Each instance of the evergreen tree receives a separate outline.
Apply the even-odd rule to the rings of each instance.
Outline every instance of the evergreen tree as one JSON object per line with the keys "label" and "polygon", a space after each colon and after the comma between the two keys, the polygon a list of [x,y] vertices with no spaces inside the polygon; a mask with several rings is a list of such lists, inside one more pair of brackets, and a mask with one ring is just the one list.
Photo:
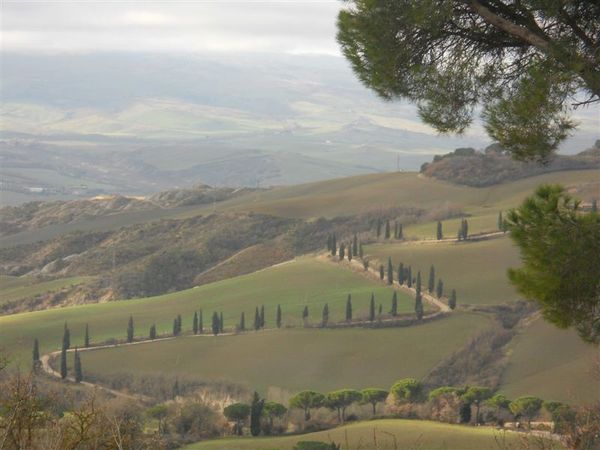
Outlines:
{"label": "evergreen tree", "polygon": [[435,269],[433,265],[431,265],[429,274],[428,287],[428,291],[430,294],[434,292],[435,286]]}
{"label": "evergreen tree", "polygon": [[352,307],[351,294],[348,294],[348,296],[346,304],[345,318],[347,322],[351,322],[352,320],[352,313],[353,315]]}
{"label": "evergreen tree", "polygon": [[306,324],[308,319],[309,313],[308,306],[306,305],[303,310],[302,314],[302,318],[304,323],[305,326]]}
{"label": "evergreen tree", "polygon": [[382,265],[381,264],[379,270],[380,276],[380,280],[383,280],[385,275],[384,270],[384,266]]}
{"label": "evergreen tree", "polygon": [[502,213],[502,211],[500,211],[498,215],[497,223],[497,227],[499,231],[504,231],[504,221]]}
{"label": "evergreen tree", "polygon": [[352,252],[354,256],[358,255],[359,251],[358,246],[358,239],[356,234],[355,233],[353,239]]}
{"label": "evergreen tree", "polygon": [[129,343],[133,342],[134,332],[134,325],[132,316],[131,315],[128,322],[127,331],[127,342]]}
{"label": "evergreen tree", "polygon": [[398,270],[398,281],[400,285],[403,285],[405,281],[405,271],[403,263],[399,263]]}
{"label": "evergreen tree", "polygon": [[328,252],[330,252],[332,247],[332,238],[331,234],[328,234],[327,239],[327,248]]}
{"label": "evergreen tree", "polygon": [[332,236],[331,251],[331,255],[334,256],[337,254],[337,245],[335,232]]}
{"label": "evergreen tree", "polygon": [[37,363],[39,363],[40,358],[39,347],[39,343],[37,338],[34,339],[32,354],[32,359],[35,367]]}
{"label": "evergreen tree", "polygon": [[196,311],[194,312],[193,321],[193,325],[192,330],[193,328],[193,334],[196,335],[198,334],[198,315]]}
{"label": "evergreen tree", "polygon": [[264,400],[260,398],[257,392],[254,392],[253,398],[251,403],[250,412],[250,429],[252,436],[256,437],[260,434],[261,428],[261,420],[264,404]]}
{"label": "evergreen tree", "polygon": [[350,262],[352,260],[353,256],[352,246],[350,244],[348,247],[348,261]]}
{"label": "evergreen tree", "polygon": [[328,304],[325,304],[322,314],[322,327],[326,327],[328,325],[329,315],[329,311]]}
{"label": "evergreen tree", "polygon": [[172,388],[172,398],[175,399],[179,396],[181,392],[178,380],[178,378],[176,378]]}
{"label": "evergreen tree", "polygon": [[359,255],[360,259],[363,259],[364,254],[362,242],[359,245]]}
{"label": "evergreen tree", "polygon": [[393,293],[392,300],[392,304],[390,312],[391,315],[395,317],[396,315],[397,317],[397,308],[398,306],[397,293],[395,290]]}
{"label": "evergreen tree", "polygon": [[198,324],[199,334],[203,334],[203,312],[201,308],[199,314],[199,319]]}
{"label": "evergreen tree", "polygon": [[457,240],[460,241],[462,240],[462,222],[461,220],[461,225],[459,227],[457,235]]}
{"label": "evergreen tree", "polygon": [[380,234],[381,236],[381,231],[382,223],[381,218],[378,218],[377,223],[377,228],[376,235],[379,240]]}
{"label": "evergreen tree", "polygon": [[278,303],[277,307],[276,316],[276,324],[277,328],[281,328],[282,324],[282,312],[281,307]]}
{"label": "evergreen tree", "polygon": [[373,322],[375,319],[375,298],[373,293],[372,293],[370,301],[369,316],[369,321]]}
{"label": "evergreen tree", "polygon": [[394,239],[398,239],[398,225],[397,221],[395,221],[394,226]]}
{"label": "evergreen tree", "polygon": [[263,328],[265,327],[265,309],[264,305],[261,305],[260,316],[260,327]]}
{"label": "evergreen tree", "polygon": [[412,276],[412,270],[411,266],[408,267],[407,276],[407,286],[410,288],[412,288],[413,283]]}
{"label": "evergreen tree", "polygon": [[401,224],[399,224],[398,229],[398,239],[402,240],[403,238],[403,225]]}
{"label": "evergreen tree", "polygon": [[378,317],[381,318],[383,310],[382,304],[380,303],[378,307]]}
{"label": "evergreen tree", "polygon": [[178,314],[177,317],[177,323],[178,335],[180,335],[182,331],[182,318],[180,314]]}
{"label": "evergreen tree", "polygon": [[89,327],[87,323],[86,324],[85,328],[84,341],[84,347],[87,348],[90,346],[90,342]]}
{"label": "evergreen tree", "polygon": [[213,313],[212,320],[212,332],[214,336],[218,336],[220,329],[220,321],[218,313],[216,311]]}
{"label": "evergreen tree", "polygon": [[393,284],[394,273],[391,258],[388,258],[387,275],[387,282],[389,285]]}
{"label": "evergreen tree", "polygon": [[423,316],[423,308],[421,288],[421,277],[420,270],[417,275],[416,288],[415,306],[415,310],[416,316],[418,320],[422,320]]}
{"label": "evergreen tree", "polygon": [[66,322],[65,321],[64,328],[62,345],[62,349],[68,350],[70,347],[70,331],[68,327]]}
{"label": "evergreen tree", "polygon": [[178,324],[177,317],[175,317],[173,321],[173,336],[178,336]]}
{"label": "evergreen tree", "polygon": [[462,236],[463,240],[467,240],[468,238],[468,223],[467,219],[463,219],[462,226]]}
{"label": "evergreen tree", "polygon": [[239,326],[240,331],[245,331],[245,314],[246,313],[242,312],[240,317],[240,321]]}
{"label": "evergreen tree", "polygon": [[150,327],[149,334],[149,338],[152,340],[154,340],[156,337],[157,336],[156,331],[156,325],[154,324],[153,323]]}
{"label": "evergreen tree", "polygon": [[255,313],[254,326],[254,330],[257,331],[260,329],[261,323],[260,315],[258,306],[257,308],[256,306]]}
{"label": "evergreen tree", "polygon": [[221,311],[219,318],[219,332],[222,333],[224,332],[224,323],[223,314]]}
{"label": "evergreen tree", "polygon": [[345,255],[345,244],[343,243],[341,243],[339,249],[339,259],[340,261],[344,259]]}
{"label": "evergreen tree", "polygon": [[456,306],[456,292],[454,288],[451,293],[451,295],[448,304],[451,309],[454,310]]}
{"label": "evergreen tree", "polygon": [[439,221],[437,223],[437,240],[439,240],[443,239],[443,234],[442,223],[443,222]]}
{"label": "evergreen tree", "polygon": [[436,290],[436,294],[438,298],[441,298],[443,295],[443,282],[441,278],[438,281]]}
{"label": "evergreen tree", "polygon": [[76,347],[74,354],[74,374],[75,382],[78,383],[82,381],[83,379],[83,374],[81,364],[80,356],[77,348]]}
{"label": "evergreen tree", "polygon": [[62,379],[65,379],[67,376],[67,349],[63,347],[61,351],[60,373]]}
{"label": "evergreen tree", "polygon": [[390,225],[390,221],[388,220],[386,220],[385,233],[385,239],[390,239],[391,235]]}

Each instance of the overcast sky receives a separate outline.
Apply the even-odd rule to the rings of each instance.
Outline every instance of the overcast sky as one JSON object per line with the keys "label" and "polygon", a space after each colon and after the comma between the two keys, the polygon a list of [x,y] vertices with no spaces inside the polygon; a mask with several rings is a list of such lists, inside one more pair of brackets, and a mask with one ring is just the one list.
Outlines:
{"label": "overcast sky", "polygon": [[31,52],[146,51],[184,52],[229,51],[241,51],[340,54],[335,39],[337,14],[342,2],[335,0],[292,1],[218,0],[131,2],[106,0],[102,2],[80,1],[18,1],[4,0],[2,8],[2,46],[4,51]]}

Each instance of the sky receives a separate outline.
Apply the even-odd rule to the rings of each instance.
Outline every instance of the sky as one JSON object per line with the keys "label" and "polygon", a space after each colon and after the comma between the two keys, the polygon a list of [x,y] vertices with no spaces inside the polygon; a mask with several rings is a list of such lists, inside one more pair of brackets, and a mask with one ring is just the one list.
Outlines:
{"label": "sky", "polygon": [[245,0],[187,1],[142,1],[134,2],[106,0],[102,2],[82,1],[24,1],[4,0],[2,8],[2,50],[13,52],[90,52],[94,51],[171,52],[265,52],[298,54],[309,53],[340,55],[335,39],[337,14],[342,4],[338,0],[266,1]]}

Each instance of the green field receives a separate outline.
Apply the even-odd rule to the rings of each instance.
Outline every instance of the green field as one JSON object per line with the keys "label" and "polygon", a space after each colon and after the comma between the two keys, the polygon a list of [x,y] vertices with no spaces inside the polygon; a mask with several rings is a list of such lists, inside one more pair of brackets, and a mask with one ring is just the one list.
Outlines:
{"label": "green field", "polygon": [[456,289],[459,304],[497,304],[515,300],[519,296],[509,283],[506,273],[507,267],[518,267],[520,263],[518,252],[508,236],[492,239],[473,242],[424,244],[415,243],[377,244],[365,246],[365,255],[372,256],[385,263],[390,256],[396,269],[399,262],[412,267],[414,277],[419,269],[422,274],[423,284],[427,283],[430,267],[433,263],[436,270],[436,278],[443,278],[446,295],[452,288]]}
{"label": "green field", "polygon": [[[226,329],[238,323],[241,312],[245,312],[247,326],[252,326],[256,306],[264,305],[266,310],[266,327],[275,327],[275,311],[277,303],[282,306],[284,325],[300,325],[302,308],[307,304],[310,314],[309,319],[313,323],[320,321],[323,306],[328,303],[330,310],[330,321],[343,320],[347,294],[352,294],[355,319],[367,315],[371,291],[375,294],[376,300],[382,303],[385,311],[389,310],[393,290],[382,284],[375,283],[359,274],[332,264],[305,257],[291,262],[247,275],[157,297],[78,306],[5,316],[0,316],[0,346],[9,351],[18,362],[28,362],[29,354],[34,336],[39,338],[42,351],[56,350],[60,345],[63,325],[66,320],[71,330],[73,346],[82,342],[85,324],[89,323],[92,341],[101,341],[111,338],[125,338],[128,315],[133,315],[136,327],[136,336],[147,336],[150,324],[156,323],[159,333],[171,332],[174,316],[182,314],[184,330],[191,330],[193,311],[203,308],[205,328],[209,328],[211,315],[214,311],[223,312]],[[399,292],[398,312],[413,312],[413,299],[407,294]]]}
{"label": "green field", "polygon": [[56,291],[69,286],[81,284],[89,281],[92,277],[76,277],[64,278],[47,281],[40,281],[30,277],[20,277],[0,276],[0,304],[24,298],[28,298],[37,295]]}
{"label": "green field", "polygon": [[266,395],[271,389],[289,391],[308,389],[327,391],[342,388],[364,388],[372,386],[388,388],[399,378],[410,377],[422,378],[443,358],[463,345],[467,339],[489,323],[486,317],[469,313],[456,313],[445,319],[411,327],[374,329],[355,328],[349,329],[300,329],[272,330],[235,336],[209,337],[187,337],[148,344],[96,350],[82,353],[82,363],[87,374],[98,374],[105,378],[121,373],[141,375],[155,373],[160,367],[160,373],[193,377],[203,380],[232,382],[256,389]]}
{"label": "green field", "polygon": [[[185,447],[185,450],[291,450],[298,441],[316,441],[341,443],[344,450],[374,449],[383,450],[409,449],[428,450],[490,450],[501,448],[496,444],[496,440],[519,448],[519,436],[513,433],[503,433],[491,427],[472,427],[425,421],[394,419],[365,421],[339,427],[334,429],[302,435],[266,438],[230,438],[201,442]],[[557,445],[555,449],[563,448]],[[396,440],[397,446],[393,445]]]}
{"label": "green field", "polygon": [[508,365],[502,379],[501,389],[510,399],[523,395],[536,395],[543,399],[571,403],[585,403],[600,399],[600,349],[589,344],[583,343],[573,330],[560,330],[539,318],[510,344],[510,356]]}

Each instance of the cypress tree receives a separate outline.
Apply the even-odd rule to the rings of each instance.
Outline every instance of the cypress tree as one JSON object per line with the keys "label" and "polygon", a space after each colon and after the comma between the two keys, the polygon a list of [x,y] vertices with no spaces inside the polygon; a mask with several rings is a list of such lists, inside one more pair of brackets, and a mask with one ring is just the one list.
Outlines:
{"label": "cypress tree", "polygon": [[277,307],[276,316],[276,322],[277,328],[281,328],[282,322],[282,312],[281,307],[278,303]]}
{"label": "cypress tree", "polygon": [[422,320],[423,316],[423,306],[422,302],[421,283],[421,279],[420,270],[417,275],[416,288],[415,306],[415,310],[416,316],[418,320]]}
{"label": "cypress tree", "polygon": [[63,348],[61,351],[60,373],[62,379],[65,379],[67,376],[67,349]]}
{"label": "cypress tree", "polygon": [[221,311],[219,318],[219,332],[222,333],[223,333],[224,329],[224,323],[223,314]]}
{"label": "cypress tree", "polygon": [[240,331],[245,331],[245,314],[243,311],[241,314],[239,326]]}
{"label": "cypress tree", "polygon": [[442,221],[438,221],[437,224],[437,240],[439,240],[443,239]]}
{"label": "cypress tree", "polygon": [[261,430],[261,420],[264,404],[264,400],[260,398],[257,392],[254,392],[253,398],[251,403],[250,414],[250,427],[251,435],[255,437],[259,435]]}
{"label": "cypress tree", "polygon": [[353,256],[352,246],[350,244],[348,247],[348,261],[350,262],[352,260]]}
{"label": "cypress tree", "polygon": [[177,377],[172,388],[172,398],[174,399],[180,395],[180,389],[178,379]]}
{"label": "cypress tree", "polygon": [[152,341],[153,340],[156,338],[156,328],[155,324],[152,324],[150,327],[149,333],[149,337]]}
{"label": "cypress tree", "polygon": [[328,234],[327,239],[327,249],[329,253],[331,251],[332,243],[332,239],[331,234]]}
{"label": "cypress tree", "polygon": [[322,327],[326,327],[328,323],[329,317],[329,311],[328,304],[325,304],[322,314]]}
{"label": "cypress tree", "polygon": [[199,316],[199,321],[198,325],[199,333],[202,334],[203,334],[203,313],[202,309],[200,309]]}
{"label": "cypress tree", "polygon": [[308,318],[309,314],[308,306],[306,305],[303,310],[302,314],[302,318],[305,325]]}
{"label": "cypress tree", "polygon": [[391,258],[388,258],[387,275],[387,282],[389,285],[393,284],[394,273]]}
{"label": "cypress tree", "polygon": [[84,347],[87,348],[90,346],[89,326],[88,326],[87,322],[85,327],[84,342]]}
{"label": "cypress tree", "polygon": [[70,331],[68,327],[66,322],[65,321],[64,327],[62,349],[68,350],[70,347]]}
{"label": "cypress tree", "polygon": [[383,309],[381,302],[378,307],[378,317],[381,318]]}
{"label": "cypress tree", "polygon": [[356,234],[354,234],[353,240],[352,251],[353,255],[357,256],[359,252],[358,245],[358,239]]}
{"label": "cypress tree", "polygon": [[339,249],[339,259],[342,260],[344,259],[345,255],[345,244],[343,243],[341,243]]}
{"label": "cypress tree", "polygon": [[335,232],[332,237],[331,251],[331,255],[334,256],[337,254],[337,245]]}
{"label": "cypress tree", "polygon": [[40,358],[39,347],[39,343],[37,338],[34,339],[32,354],[32,359],[35,367],[39,362]]}
{"label": "cypress tree", "polygon": [[403,225],[401,224],[399,224],[398,231],[398,239],[403,239]]}
{"label": "cypress tree", "polygon": [[449,305],[450,309],[454,310],[456,306],[456,292],[454,288],[451,293],[451,294],[448,305]]}
{"label": "cypress tree", "polygon": [[177,323],[178,335],[181,334],[182,330],[182,318],[180,314],[178,314],[177,317]]}
{"label": "cypress tree", "polygon": [[76,347],[74,354],[74,374],[75,382],[78,383],[82,381],[83,380],[83,376],[80,357],[79,353],[77,348]]}
{"label": "cypress tree", "polygon": [[413,284],[412,275],[412,270],[411,266],[408,267],[407,276],[407,285],[410,289],[411,288]]}
{"label": "cypress tree", "polygon": [[193,321],[193,325],[192,330],[193,328],[193,334],[196,335],[198,334],[198,315],[196,311],[194,312]]}
{"label": "cypress tree", "polygon": [[360,259],[363,259],[364,254],[362,242],[359,245],[359,255]]}
{"label": "cypress tree", "polygon": [[265,310],[264,305],[261,305],[260,316],[260,327],[263,328],[265,327]]}
{"label": "cypress tree", "polygon": [[443,295],[443,280],[440,278],[438,281],[437,285],[436,294],[438,298],[441,298]]}
{"label": "cypress tree", "polygon": [[381,218],[378,218],[377,223],[377,228],[376,235],[379,240],[380,234],[381,236],[381,231],[382,223]]}
{"label": "cypress tree", "polygon": [[134,332],[134,328],[133,319],[131,315],[128,322],[127,331],[127,342],[129,343],[133,342]]}
{"label": "cypress tree", "polygon": [[502,212],[501,210],[498,215],[497,223],[497,227],[499,231],[504,231],[504,222]]}
{"label": "cypress tree", "polygon": [[369,321],[373,322],[375,319],[375,298],[373,293],[372,293],[370,301],[369,316]]}
{"label": "cypress tree", "polygon": [[397,292],[395,291],[394,290],[392,298],[392,303],[391,310],[390,312],[393,317],[397,316],[397,305],[398,307],[397,300]]}
{"label": "cypress tree", "polygon": [[177,317],[175,317],[173,321],[173,336],[178,336],[178,324]]}
{"label": "cypress tree", "polygon": [[467,240],[468,238],[468,223],[467,219],[463,219],[462,224],[462,228],[461,230],[462,234],[462,238],[463,240]]}
{"label": "cypress tree", "polygon": [[388,220],[386,220],[385,233],[385,239],[390,239],[391,235],[390,225],[390,221]]}
{"label": "cypress tree", "polygon": [[428,287],[428,291],[430,294],[433,293],[433,292],[435,288],[435,269],[433,265],[431,265],[429,274]]}
{"label": "cypress tree", "polygon": [[395,221],[394,226],[394,239],[398,239],[398,225],[397,221]]}
{"label": "cypress tree", "polygon": [[212,320],[212,332],[214,336],[218,336],[220,329],[220,321],[218,313],[216,311],[213,313]]}
{"label": "cypress tree", "polygon": [[384,266],[382,265],[381,264],[379,270],[380,276],[380,280],[383,280],[385,275],[384,270]]}
{"label": "cypress tree", "polygon": [[405,272],[403,263],[399,263],[398,268],[398,281],[400,285],[404,284],[405,278]]}
{"label": "cypress tree", "polygon": [[348,294],[348,296],[346,304],[346,308],[345,317],[347,322],[351,322],[352,320],[352,309],[351,294]]}
{"label": "cypress tree", "polygon": [[260,316],[259,309],[257,306],[255,310],[254,329],[255,331],[259,330],[261,325],[261,321]]}

